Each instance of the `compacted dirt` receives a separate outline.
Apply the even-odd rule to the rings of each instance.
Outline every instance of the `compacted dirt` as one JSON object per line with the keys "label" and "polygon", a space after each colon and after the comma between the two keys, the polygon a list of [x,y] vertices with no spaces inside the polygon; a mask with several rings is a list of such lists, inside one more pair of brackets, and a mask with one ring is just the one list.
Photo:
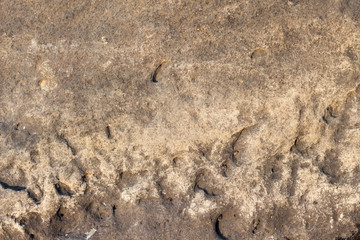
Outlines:
{"label": "compacted dirt", "polygon": [[75,1],[53,0],[0,0],[0,240],[51,239],[89,239],[93,240],[132,239],[278,239],[286,240],[343,239],[360,239],[360,94],[360,2],[356,0],[239,0],[235,1],[147,0],[79,0]]}

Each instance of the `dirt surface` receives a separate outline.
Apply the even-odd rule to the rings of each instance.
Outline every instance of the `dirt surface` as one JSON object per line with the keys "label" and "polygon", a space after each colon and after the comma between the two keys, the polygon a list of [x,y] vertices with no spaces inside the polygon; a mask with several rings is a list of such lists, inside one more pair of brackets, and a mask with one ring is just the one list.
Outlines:
{"label": "dirt surface", "polygon": [[0,240],[51,239],[88,239],[95,240],[130,239],[278,239],[286,240],[341,239],[359,239],[360,215],[360,2],[356,0],[191,1],[187,0],[148,1],[88,0],[67,1],[59,0],[0,0]]}

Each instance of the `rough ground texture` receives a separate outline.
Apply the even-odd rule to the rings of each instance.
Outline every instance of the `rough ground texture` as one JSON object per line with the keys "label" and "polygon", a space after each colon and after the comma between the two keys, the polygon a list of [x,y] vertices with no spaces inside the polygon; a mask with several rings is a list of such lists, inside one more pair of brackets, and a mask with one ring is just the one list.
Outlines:
{"label": "rough ground texture", "polygon": [[360,218],[360,3],[356,0],[240,0],[236,1],[144,0],[80,0],[74,1],[52,0],[0,0],[0,239],[99,239],[305,239],[358,239]]}

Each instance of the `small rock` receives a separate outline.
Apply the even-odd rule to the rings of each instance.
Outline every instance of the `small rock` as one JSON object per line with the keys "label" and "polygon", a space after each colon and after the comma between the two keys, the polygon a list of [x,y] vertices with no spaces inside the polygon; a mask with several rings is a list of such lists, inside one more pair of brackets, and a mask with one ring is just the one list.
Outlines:
{"label": "small rock", "polygon": [[70,187],[67,185],[61,182],[57,182],[55,185],[55,188],[57,192],[60,195],[73,197],[71,196],[74,194]]}
{"label": "small rock", "polygon": [[0,183],[3,188],[12,190],[17,191],[25,190],[28,181],[23,170],[19,168],[10,166],[9,166],[0,171]]}

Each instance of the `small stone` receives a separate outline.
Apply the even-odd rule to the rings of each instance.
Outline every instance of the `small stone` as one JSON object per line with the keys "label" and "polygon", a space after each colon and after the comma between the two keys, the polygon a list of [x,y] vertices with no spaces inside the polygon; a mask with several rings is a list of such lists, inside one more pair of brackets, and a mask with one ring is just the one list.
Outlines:
{"label": "small stone", "polygon": [[71,196],[74,194],[70,187],[64,183],[60,182],[58,182],[55,184],[55,188],[57,192],[60,195],[73,197]]}

